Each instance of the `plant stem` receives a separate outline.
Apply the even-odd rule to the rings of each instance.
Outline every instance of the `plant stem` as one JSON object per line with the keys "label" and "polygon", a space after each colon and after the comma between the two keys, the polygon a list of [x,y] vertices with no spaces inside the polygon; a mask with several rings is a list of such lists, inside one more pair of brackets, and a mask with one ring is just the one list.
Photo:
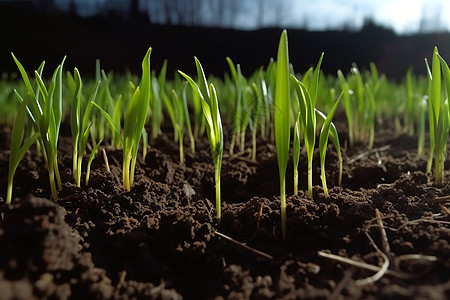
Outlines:
{"label": "plant stem", "polygon": [[252,135],[252,160],[256,160],[256,145],[257,147],[256,142],[256,130],[257,129],[253,130]]}
{"label": "plant stem", "polygon": [[349,140],[350,146],[353,146],[354,142],[353,124],[353,122],[349,121],[348,121],[348,125],[349,131],[348,129]]}
{"label": "plant stem", "polygon": [[183,165],[184,163],[184,158],[183,141],[183,133],[182,131],[178,133],[179,137],[179,148],[180,164]]}
{"label": "plant stem", "polygon": [[55,181],[55,173],[53,163],[50,163],[48,167],[49,171],[49,177],[51,192],[51,197],[53,200],[57,200],[58,198],[56,186]]}
{"label": "plant stem", "polygon": [[422,156],[424,147],[425,135],[425,111],[422,113],[421,111],[420,114],[418,129],[418,143],[417,156]]}
{"label": "plant stem", "polygon": [[81,185],[81,175],[82,171],[81,173],[82,167],[82,156],[80,157],[78,157],[77,162],[78,166],[77,164],[77,174],[76,183],[77,187],[80,187]]}
{"label": "plant stem", "polygon": [[368,148],[369,150],[373,149],[374,140],[375,132],[373,124],[372,124],[369,130],[369,141]]}
{"label": "plant stem", "polygon": [[443,153],[441,152],[437,152],[435,158],[435,183],[438,184],[442,184],[443,182]]}
{"label": "plant stem", "polygon": [[219,170],[221,169],[219,165],[218,169],[216,166],[215,171],[215,180],[216,198],[216,207],[217,217],[219,225],[220,225],[221,219],[221,197],[220,178],[221,177],[220,175],[221,171]]}
{"label": "plant stem", "polygon": [[426,173],[430,173],[432,168],[433,159],[434,155],[434,146],[430,145],[430,151],[429,156],[427,161],[426,172]]}
{"label": "plant stem", "polygon": [[294,170],[294,196],[297,196],[298,194],[298,179],[299,175],[298,170],[296,167]]}
{"label": "plant stem", "polygon": [[308,155],[308,192],[311,199],[313,199],[313,193],[312,189],[313,185],[312,180],[312,176],[313,162],[313,158],[311,154],[309,157]]}
{"label": "plant stem", "polygon": [[7,192],[6,205],[10,205],[12,200],[12,196],[13,182],[13,176],[10,176],[8,179]]}
{"label": "plant stem", "polygon": [[195,154],[195,141],[194,136],[191,131],[189,134],[190,143],[191,153],[194,154]]}
{"label": "plant stem", "polygon": [[73,155],[73,178],[76,182],[78,176],[77,174],[78,172],[77,167],[78,153],[77,149],[76,151],[74,146]]}
{"label": "plant stem", "polygon": [[[131,184],[135,183],[134,182],[135,170],[137,158],[137,156],[131,157],[131,166],[129,176],[129,188],[130,190]],[[137,153],[135,154],[137,155]]]}
{"label": "plant stem", "polygon": [[245,130],[244,130],[241,135],[240,149],[240,153],[244,153],[245,151]]}
{"label": "plant stem", "polygon": [[57,159],[57,157],[55,154],[54,159],[54,165],[55,175],[57,183],[58,189],[60,192],[62,189],[62,183],[60,175],[59,170]]}
{"label": "plant stem", "polygon": [[283,177],[283,180],[280,180],[280,204],[281,212],[282,232],[282,239],[285,240],[286,238],[286,197],[285,184],[285,180]]}
{"label": "plant stem", "polygon": [[125,156],[123,162],[123,186],[125,190],[129,191],[130,189],[130,167],[131,157],[127,156]]}
{"label": "plant stem", "polygon": [[229,151],[230,155],[233,155],[234,153],[234,148],[236,141],[236,134],[233,134],[232,137],[230,144],[230,147]]}
{"label": "plant stem", "polygon": [[320,175],[322,182],[322,184],[324,192],[325,198],[328,198],[329,196],[326,180],[325,169],[324,165],[321,169],[321,177]]}

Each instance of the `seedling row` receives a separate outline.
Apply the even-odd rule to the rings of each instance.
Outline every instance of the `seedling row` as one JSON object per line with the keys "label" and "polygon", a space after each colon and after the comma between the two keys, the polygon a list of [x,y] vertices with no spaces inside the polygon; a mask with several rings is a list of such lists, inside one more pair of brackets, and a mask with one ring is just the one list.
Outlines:
{"label": "seedling row", "polygon": [[[195,57],[196,74],[187,74],[180,70],[174,74],[172,80],[167,80],[167,60],[159,71],[151,69],[151,48],[146,52],[142,62],[142,75],[138,77],[130,73],[120,75],[102,70],[97,60],[95,80],[84,80],[78,69],[64,70],[64,57],[48,80],[44,79],[44,62],[33,72],[28,72],[17,57],[12,54],[22,80],[11,80],[4,78],[0,82],[0,114],[6,125],[12,127],[6,205],[11,204],[14,191],[13,186],[14,174],[21,160],[31,146],[35,145],[46,162],[52,199],[56,200],[62,187],[58,164],[58,140],[62,121],[69,119],[73,144],[72,178],[78,187],[89,184],[90,166],[101,144],[107,142],[122,151],[122,182],[124,191],[133,188],[137,158],[145,159],[150,141],[162,134],[161,126],[167,117],[172,124],[174,141],[179,144],[179,164],[183,166],[185,150],[195,154],[197,139],[206,134],[215,171],[216,211],[217,221],[221,221],[221,168],[224,151],[229,151],[229,155],[243,155],[249,146],[251,159],[257,160],[256,139],[263,139],[275,144],[279,171],[280,190],[282,234],[286,236],[286,195],[297,195],[299,178],[300,151],[305,151],[307,158],[307,184],[309,197],[313,199],[313,161],[315,148],[320,152],[320,175],[324,196],[329,197],[325,168],[326,155],[329,140],[338,155],[338,185],[342,180],[342,165],[341,143],[344,139],[349,145],[364,144],[369,150],[374,146],[376,123],[393,121],[398,132],[418,136],[417,156],[428,155],[427,172],[433,172],[436,183],[443,183],[443,169],[450,123],[450,69],[435,47],[432,53],[431,65],[425,58],[426,76],[415,76],[412,69],[406,71],[404,80],[400,83],[391,81],[378,71],[372,62],[368,70],[360,70],[355,63],[350,70],[339,70],[335,76],[322,74],[321,65],[326,62],[326,55],[322,53],[313,67],[300,74],[289,61],[288,31],[283,31],[280,38],[276,59],[247,76],[242,74],[240,64],[226,58],[230,70],[221,78],[207,76],[199,59]],[[337,111],[345,115],[348,127],[347,133],[343,139],[332,121]],[[293,163],[293,191],[286,191],[286,171],[289,160]],[[224,149],[223,124],[232,125],[232,131],[228,149]],[[85,167],[82,159],[89,156]],[[83,172],[87,175],[81,180]]]}

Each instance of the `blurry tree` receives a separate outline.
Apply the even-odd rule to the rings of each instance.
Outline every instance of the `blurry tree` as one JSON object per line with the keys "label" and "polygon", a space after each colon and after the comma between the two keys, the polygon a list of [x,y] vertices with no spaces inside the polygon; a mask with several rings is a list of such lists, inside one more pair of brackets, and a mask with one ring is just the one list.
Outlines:
{"label": "blurry tree", "polygon": [[257,25],[261,27],[265,25],[265,20],[266,4],[266,0],[258,0],[257,15]]}
{"label": "blurry tree", "polygon": [[423,5],[422,8],[422,13],[421,18],[419,24],[419,32],[423,33],[436,32],[442,32],[447,30],[444,21],[442,17],[443,9],[443,3],[435,3],[431,2]]}
{"label": "blurry tree", "polygon": [[239,11],[239,5],[243,0],[173,0],[145,0],[147,4],[149,19],[151,23],[157,23],[175,25],[189,25],[224,26],[234,26],[236,17]]}
{"label": "blurry tree", "polygon": [[41,2],[40,6],[42,10],[42,12],[50,14],[53,13],[55,13],[56,9],[54,0],[41,0]]}

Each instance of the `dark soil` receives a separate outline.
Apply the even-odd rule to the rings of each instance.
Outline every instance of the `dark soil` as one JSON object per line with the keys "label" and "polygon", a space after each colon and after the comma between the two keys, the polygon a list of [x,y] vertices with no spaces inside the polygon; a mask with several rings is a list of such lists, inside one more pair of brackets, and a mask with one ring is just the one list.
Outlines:
{"label": "dark soil", "polygon": [[[48,177],[43,160],[33,148],[20,164],[15,177],[14,200],[10,208],[4,205],[8,167],[9,131],[2,127],[0,139],[0,176],[2,215],[0,223],[0,299],[374,299],[450,299],[450,222],[448,198],[450,187],[434,184],[431,174],[425,174],[426,158],[416,156],[416,139],[381,127],[377,132],[374,150],[370,151],[363,144],[347,147],[343,140],[344,172],[342,187],[337,187],[337,158],[331,146],[328,152],[327,175],[331,198],[325,200],[319,177],[318,154],[315,163],[314,200],[306,195],[306,155],[301,156],[299,196],[288,197],[286,241],[281,240],[279,185],[275,146],[269,141],[258,140],[257,161],[249,160],[249,152],[239,155],[224,155],[222,174],[222,219],[220,227],[215,218],[214,171],[206,138],[197,142],[197,152],[194,156],[186,143],[186,165],[178,165],[178,148],[168,132],[152,142],[145,162],[138,162],[135,183],[128,193],[121,188],[121,151],[105,146],[112,172],[107,173],[101,154],[94,159],[89,186],[76,187],[71,176],[71,158],[72,144],[69,135],[60,139],[59,163],[63,184],[57,202],[49,201]],[[376,271],[338,261],[336,257],[378,268],[388,259],[388,271],[377,278],[361,281],[374,275]],[[288,166],[287,191],[292,194],[292,166]],[[335,254],[332,258],[323,257],[322,253]],[[450,182],[450,174],[446,172],[445,182]],[[375,218],[378,209],[381,218]],[[231,242],[225,235],[239,243]]]}

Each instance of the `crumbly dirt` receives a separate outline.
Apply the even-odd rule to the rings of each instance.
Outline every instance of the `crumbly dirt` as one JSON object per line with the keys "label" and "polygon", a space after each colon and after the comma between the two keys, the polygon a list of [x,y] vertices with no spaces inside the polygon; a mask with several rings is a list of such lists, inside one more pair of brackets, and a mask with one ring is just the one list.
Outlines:
{"label": "crumbly dirt", "polygon": [[[312,200],[306,193],[306,155],[302,153],[300,167],[300,190],[298,196],[289,196],[287,206],[287,234],[285,242],[281,238],[279,184],[275,146],[268,140],[258,140],[257,161],[250,160],[250,151],[237,155],[224,154],[222,172],[222,219],[219,225],[215,217],[214,171],[206,137],[197,141],[195,155],[190,152],[187,137],[185,141],[186,164],[179,165],[178,145],[173,142],[170,130],[151,142],[145,161],[138,161],[135,182],[130,192],[121,188],[122,151],[104,144],[112,172],[107,173],[101,153],[93,161],[89,186],[76,187],[71,176],[71,138],[63,135],[60,140],[59,162],[63,185],[56,202],[49,200],[48,177],[44,162],[34,147],[27,154],[16,172],[13,204],[7,208],[4,203],[7,179],[10,129],[0,128],[0,176],[2,217],[0,224],[0,299],[435,299],[450,299],[450,246],[449,185],[434,185],[432,175],[424,173],[427,157],[416,157],[417,139],[381,126],[377,131],[375,147],[369,151],[363,143],[351,147],[343,140],[344,169],[342,187],[337,186],[337,157],[332,147],[328,148],[327,175],[330,197],[324,197],[319,176],[318,152],[315,159],[314,194]],[[292,195],[292,165],[290,161],[287,173],[287,192]],[[445,183],[450,182],[450,174],[445,172]],[[379,271],[383,264],[388,264],[386,272]]]}

